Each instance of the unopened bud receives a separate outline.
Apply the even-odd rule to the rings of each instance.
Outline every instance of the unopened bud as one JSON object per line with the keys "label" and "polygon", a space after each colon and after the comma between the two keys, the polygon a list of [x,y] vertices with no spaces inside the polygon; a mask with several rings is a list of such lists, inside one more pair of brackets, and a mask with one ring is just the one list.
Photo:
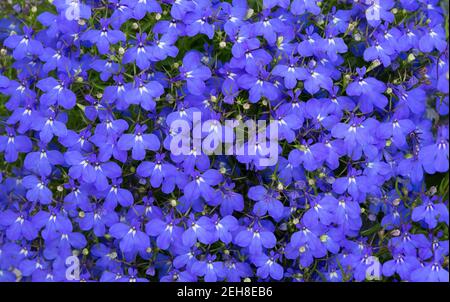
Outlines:
{"label": "unopened bud", "polygon": [[219,43],[219,47],[222,49],[224,49],[227,45],[228,44],[224,41],[222,41]]}
{"label": "unopened bud", "polygon": [[390,234],[392,235],[390,236],[397,237],[401,234],[400,230],[397,229],[393,230]]}
{"label": "unopened bud", "polygon": [[170,200],[170,204],[172,207],[176,207],[177,205],[177,200],[176,199],[172,199]]}
{"label": "unopened bud", "polygon": [[254,12],[255,11],[251,8],[250,7],[247,11],[245,18],[246,19],[247,19],[251,18]]}

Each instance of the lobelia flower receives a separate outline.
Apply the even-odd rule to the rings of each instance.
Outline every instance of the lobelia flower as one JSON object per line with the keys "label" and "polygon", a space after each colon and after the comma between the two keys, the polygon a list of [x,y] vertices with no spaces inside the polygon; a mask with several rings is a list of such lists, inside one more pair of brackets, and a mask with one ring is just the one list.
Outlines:
{"label": "lobelia flower", "polygon": [[109,6],[112,10],[113,12],[110,18],[112,27],[117,30],[119,30],[122,25],[133,16],[133,11],[127,3],[130,0],[109,0]]}
{"label": "lobelia flower", "polygon": [[205,260],[198,261],[192,264],[191,272],[197,276],[203,276],[206,282],[215,282],[218,280],[223,279],[226,275],[224,265],[222,261],[215,261],[217,256],[207,254]]}
{"label": "lobelia flower", "polygon": [[395,45],[390,41],[386,41],[380,34],[380,37],[376,37],[376,39],[372,42],[372,46],[365,49],[363,56],[364,56],[364,60],[369,62],[371,61],[378,60],[382,63],[384,67],[388,67],[391,63],[391,58],[395,53]]}
{"label": "lobelia flower", "polygon": [[319,34],[315,32],[315,29],[313,25],[309,25],[305,30],[305,34],[299,36],[303,39],[302,40],[299,44],[297,50],[300,55],[305,57],[309,57],[314,55],[318,55],[321,52],[323,52],[322,46],[325,44],[323,38],[319,36]]}
{"label": "lobelia flower", "polygon": [[440,263],[439,258],[438,260],[436,256],[435,260],[428,263],[417,269],[412,272],[410,277],[412,281],[417,282],[449,282],[449,273],[447,269],[446,271]]}
{"label": "lobelia flower", "polygon": [[63,114],[58,114],[51,110],[47,110],[41,113],[43,114],[39,116],[33,121],[32,128],[34,130],[39,131],[39,137],[42,143],[48,143],[52,140],[54,136],[61,138],[67,136],[67,128],[64,122],[65,122],[66,116]]}
{"label": "lobelia flower", "polygon": [[269,249],[275,247],[276,243],[276,239],[275,235],[271,232],[257,226],[252,227],[254,228],[250,227],[246,228],[237,233],[237,234],[234,238],[233,242],[241,247],[248,247],[250,254],[255,255],[263,253],[263,248]]}
{"label": "lobelia flower", "polygon": [[186,35],[191,37],[196,35],[200,33],[206,35],[209,39],[213,39],[215,31],[214,30],[214,25],[210,24],[211,19],[213,16],[213,10],[209,1],[204,0],[200,0],[195,2],[195,9],[187,13],[183,19],[186,25],[185,29]]}
{"label": "lobelia flower", "polygon": [[98,160],[95,154],[92,154],[88,156],[83,156],[79,151],[67,151],[64,156],[66,162],[70,167],[69,174],[73,179],[77,179],[83,182],[94,184],[97,189],[101,191],[108,189],[108,178],[112,179],[120,177],[122,171],[119,165],[114,162],[106,161],[103,162]]}
{"label": "lobelia flower", "polygon": [[47,144],[39,143],[38,146],[40,150],[36,152],[29,152],[26,156],[24,162],[24,167],[33,172],[42,176],[49,176],[52,171],[52,166],[64,164],[64,157],[59,151],[55,150],[47,150],[46,145]]}
{"label": "lobelia flower", "polygon": [[330,71],[323,66],[316,63],[315,61],[311,60],[308,64],[307,68],[301,67],[299,71],[299,79],[304,81],[304,86],[306,91],[312,95],[318,92],[321,88],[329,90],[333,86],[333,82],[330,76]]}
{"label": "lobelia flower", "polygon": [[376,140],[372,135],[376,130],[378,126],[378,122],[371,118],[364,120],[353,116],[349,124],[339,123],[334,126],[331,131],[332,136],[339,138],[344,140],[345,148],[347,150],[347,154],[354,160],[361,158],[363,152],[367,157],[372,158],[378,154],[378,151],[374,144]]}
{"label": "lobelia flower", "polygon": [[290,57],[289,60],[289,65],[285,65],[279,64],[274,67],[272,71],[272,74],[279,76],[284,78],[284,83],[285,87],[289,89],[293,89],[297,84],[297,80],[301,79],[300,68],[296,66],[297,62],[298,62],[299,58],[295,57]]}
{"label": "lobelia flower", "polygon": [[232,232],[236,231],[238,229],[239,225],[237,220],[234,216],[228,215],[221,218],[217,215],[215,214],[211,219],[211,221],[214,225],[215,230],[213,243],[214,242],[215,242],[219,239],[226,244],[228,244],[232,242],[232,238],[233,238]]}
{"label": "lobelia flower", "polygon": [[136,41],[135,46],[131,47],[124,53],[122,61],[125,65],[134,61],[138,67],[142,70],[148,69],[150,67],[150,63],[153,59],[151,48],[147,43],[147,33],[141,33],[143,34],[138,33],[136,36]]}
{"label": "lobelia flower", "polygon": [[69,109],[73,108],[76,104],[76,97],[74,93],[68,88],[71,82],[70,78],[65,74],[60,74],[57,80],[52,77],[50,77],[41,80],[37,83],[37,87],[41,90],[45,92],[40,98],[41,104],[48,107],[57,104],[65,109]]}
{"label": "lobelia flower", "polygon": [[325,145],[318,143],[310,146],[311,141],[307,142],[303,141],[299,148],[293,150],[289,153],[288,160],[292,163],[293,167],[297,167],[301,164],[307,171],[313,171],[317,169],[321,166],[327,155],[327,151]]}
{"label": "lobelia flower", "polygon": [[15,130],[7,126],[6,131],[6,135],[0,136],[0,151],[4,153],[6,163],[7,162],[15,162],[18,158],[19,153],[26,153],[32,151],[32,143],[30,139],[26,136],[22,135],[16,135]]}
{"label": "lobelia flower", "polygon": [[82,40],[87,40],[96,45],[98,50],[100,54],[105,54],[109,53],[110,49],[110,45],[118,44],[116,43],[120,42],[124,42],[126,39],[125,34],[119,30],[113,30],[109,29],[110,20],[103,18],[102,17],[99,21],[100,26],[100,30],[91,29],[82,34],[81,37]]}
{"label": "lobelia flower", "polygon": [[136,160],[143,160],[146,154],[146,150],[157,151],[160,147],[160,143],[158,138],[153,134],[144,134],[148,127],[145,125],[136,125],[135,127],[134,134],[122,134],[118,141],[117,145],[120,150],[127,151],[132,149],[132,158]]}
{"label": "lobelia flower", "polygon": [[348,48],[343,39],[338,37],[337,38],[338,31],[334,28],[336,27],[328,26],[325,31],[326,37],[325,39],[319,41],[321,42],[318,42],[323,44],[319,47],[326,53],[330,60],[334,62],[338,59],[338,54],[347,52]]}
{"label": "lobelia flower", "polygon": [[78,222],[80,229],[85,231],[92,230],[96,236],[104,236],[106,232],[106,227],[110,227],[114,224],[118,222],[119,218],[117,214],[113,211],[100,207],[91,212],[85,212],[83,217],[79,218]]}
{"label": "lobelia flower", "polygon": [[28,216],[26,213],[16,212],[9,210],[0,213],[0,225],[6,228],[6,232],[5,233],[7,238],[13,241],[19,240],[23,238],[27,240],[33,240],[38,237],[38,232],[34,225],[30,221]]}
{"label": "lobelia flower", "polygon": [[81,130],[79,134],[74,131],[70,130],[68,130],[66,135],[64,136],[59,137],[59,142],[70,150],[84,151],[89,152],[91,151],[93,146],[92,143],[88,140],[90,139],[92,135],[90,126],[89,126],[82,130]]}
{"label": "lobelia flower", "polygon": [[251,103],[255,103],[259,101],[263,96],[270,100],[274,100],[279,96],[279,91],[277,87],[273,83],[270,79],[270,75],[265,69],[261,68],[260,69],[249,74],[244,74],[239,77],[237,81],[240,87],[249,90],[249,100]]}
{"label": "lobelia flower", "polygon": [[373,111],[373,105],[381,109],[382,109],[386,106],[388,102],[387,98],[382,94],[386,91],[386,87],[384,83],[372,77],[363,77],[366,73],[366,69],[365,67],[361,68],[356,69],[358,76],[357,80],[351,83],[347,86],[346,91],[349,96],[359,96],[359,104],[360,108],[363,113],[368,113]]}
{"label": "lobelia flower", "polygon": [[133,17],[138,20],[140,20],[144,18],[147,13],[162,13],[162,10],[160,5],[157,1],[153,0],[123,0],[122,2],[130,7],[133,11]]}
{"label": "lobelia flower", "polygon": [[448,226],[449,220],[449,215],[447,207],[436,198],[438,197],[434,197],[431,199],[423,195],[423,203],[419,206],[415,207],[412,213],[411,217],[413,221],[422,221],[422,220],[426,222],[429,228],[433,229],[437,226],[438,222],[445,222]]}
{"label": "lobelia flower", "polygon": [[396,3],[392,0],[376,0],[378,1],[372,0],[374,1],[369,1],[368,5],[371,5],[366,9],[365,13],[368,24],[375,27],[381,23],[381,19],[391,24],[394,20],[394,16],[391,10]]}
{"label": "lobelia flower", "polygon": [[366,193],[371,192],[373,185],[370,180],[367,176],[361,175],[362,174],[360,170],[356,170],[350,167],[348,173],[346,177],[337,178],[333,184],[333,191],[339,194],[341,194],[347,191],[355,200],[360,201],[365,200]]}
{"label": "lobelia flower", "polygon": [[106,60],[100,59],[95,59],[90,65],[91,68],[100,73],[100,78],[101,80],[106,82],[113,75],[119,73],[120,68],[119,64],[118,64],[111,59]]}
{"label": "lobelia flower", "polygon": [[168,274],[168,275],[161,277],[160,281],[163,282],[196,282],[197,278],[189,272],[187,271],[171,270]]}
{"label": "lobelia flower", "polygon": [[57,50],[50,47],[46,47],[43,51],[39,58],[45,62],[43,68],[43,72],[47,73],[55,69],[59,72],[63,72],[70,68],[70,61],[65,55],[64,46],[59,43],[57,45]]}
{"label": "lobelia flower", "polygon": [[271,216],[276,220],[278,220],[283,217],[284,208],[283,203],[279,199],[279,194],[272,190],[268,190],[262,186],[256,186],[250,188],[248,192],[248,196],[251,200],[258,201],[254,204],[253,211],[256,215],[261,216],[265,215],[267,212]]}
{"label": "lobelia flower", "polygon": [[112,179],[110,188],[105,198],[104,207],[108,209],[114,210],[118,203],[123,207],[129,207],[133,205],[134,199],[132,193],[129,191],[120,187],[121,182],[122,184],[122,179]]}
{"label": "lobelia flower", "polygon": [[436,172],[444,172],[448,171],[449,165],[449,153],[448,132],[448,128],[446,127],[439,128],[439,132],[436,143],[431,145],[426,146],[421,149],[419,153],[419,158],[423,165],[425,171],[430,174],[434,174]]}
{"label": "lobelia flower", "polygon": [[295,0],[291,3],[291,7],[290,10],[292,14],[297,15],[301,15],[305,13],[305,12],[309,12],[314,15],[318,15],[319,14],[321,10],[319,6],[317,4],[317,0]]}
{"label": "lobelia flower", "polygon": [[426,33],[420,38],[419,43],[419,49],[423,52],[430,52],[436,49],[441,52],[446,48],[448,44],[445,40],[445,32],[441,25],[442,24],[431,24],[426,31]]}
{"label": "lobelia flower", "polygon": [[212,244],[214,239],[214,230],[215,228],[213,223],[209,217],[203,216],[196,220],[193,214],[190,214],[187,223],[187,228],[184,232],[181,238],[184,245],[190,247],[194,245],[198,241],[204,244]]}
{"label": "lobelia flower", "polygon": [[209,200],[214,199],[218,192],[211,187],[215,186],[222,182],[223,177],[218,170],[210,169],[201,174],[194,170],[191,174],[191,181],[185,185],[183,189],[185,198],[189,200],[193,200],[197,199],[201,197],[208,201]]}
{"label": "lobelia flower", "polygon": [[179,51],[177,47],[173,45],[177,40],[177,35],[169,32],[165,34],[159,35],[155,35],[153,44],[151,47],[151,52],[152,56],[156,61],[160,61],[164,60],[168,57],[176,57]]}
{"label": "lobelia flower", "polygon": [[200,53],[196,51],[190,51],[184,56],[182,65],[179,69],[180,73],[180,79],[185,80],[187,85],[187,88],[189,92],[195,95],[201,95],[206,88],[205,81],[211,77],[211,73],[210,69],[206,66],[202,64],[201,59]]}
{"label": "lobelia flower", "polygon": [[295,140],[295,133],[294,131],[299,129],[302,125],[302,121],[298,117],[291,109],[292,108],[290,104],[284,104],[279,107],[276,110],[273,114],[274,116],[274,120],[276,120],[278,124],[278,140],[285,139],[290,143]]}
{"label": "lobelia flower", "polygon": [[408,115],[404,114],[400,111],[396,111],[393,115],[390,122],[382,123],[379,126],[377,130],[379,133],[379,137],[390,139],[396,147],[401,148],[407,146],[406,138],[416,127],[412,121],[408,119]]}
{"label": "lobelia flower", "polygon": [[234,211],[241,212],[244,208],[244,200],[242,195],[234,191],[235,185],[234,183],[230,183],[227,180],[219,189],[222,194],[218,194],[220,201],[220,214],[223,216],[232,215]]}
{"label": "lobelia flower", "polygon": [[420,262],[414,257],[410,256],[406,256],[402,254],[398,253],[394,253],[393,259],[385,262],[382,268],[383,275],[390,277],[396,273],[398,273],[403,280],[410,280],[410,276],[413,271],[420,267]]}
{"label": "lobelia flower", "polygon": [[25,177],[22,181],[23,185],[27,189],[26,197],[29,201],[34,202],[38,202],[44,205],[50,204],[52,201],[52,192],[47,186],[49,181],[44,177],[39,178],[33,175],[29,175]]}
{"label": "lobelia flower", "polygon": [[136,77],[135,80],[134,88],[132,89],[125,95],[125,99],[128,104],[140,104],[145,110],[152,111],[155,109],[156,104],[153,98],[159,98],[164,92],[164,88],[159,82],[155,81],[148,81],[150,82],[145,81],[143,77]]}
{"label": "lobelia flower", "polygon": [[261,13],[261,20],[252,24],[252,29],[253,33],[257,36],[263,36],[269,45],[274,45],[277,40],[277,33],[282,33],[285,28],[283,22],[277,18],[270,18],[270,9],[264,9]]}
{"label": "lobelia flower", "polygon": [[19,35],[15,34],[10,36],[4,40],[3,44],[7,47],[13,49],[13,57],[18,60],[24,59],[27,55],[34,55],[38,56],[42,55],[44,50],[41,42],[32,38],[33,30],[27,26],[23,26],[23,35]]}
{"label": "lobelia flower", "polygon": [[120,241],[119,245],[122,252],[128,254],[135,254],[139,252],[144,252],[150,245],[150,240],[147,234],[142,231],[138,225],[128,225],[124,223],[119,222],[112,225],[109,229],[109,234]]}
{"label": "lobelia flower", "polygon": [[157,247],[164,250],[168,249],[171,244],[176,240],[179,240],[181,237],[184,229],[178,226],[177,225],[179,221],[168,216],[167,215],[164,221],[158,218],[153,219],[149,221],[146,225],[146,233],[151,236],[157,237],[156,242]]}
{"label": "lobelia flower", "polygon": [[284,270],[282,266],[276,262],[280,257],[280,255],[276,255],[272,250],[269,255],[261,254],[254,257],[253,261],[258,267],[257,272],[257,276],[258,276],[264,279],[270,277],[276,280],[281,280],[284,274]]}

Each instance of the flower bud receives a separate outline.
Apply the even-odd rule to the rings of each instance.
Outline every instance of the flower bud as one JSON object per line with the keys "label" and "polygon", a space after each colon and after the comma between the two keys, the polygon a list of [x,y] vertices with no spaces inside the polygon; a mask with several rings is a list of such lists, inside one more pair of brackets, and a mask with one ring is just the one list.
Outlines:
{"label": "flower bud", "polygon": [[222,49],[224,49],[227,45],[228,44],[224,41],[222,41],[219,43],[219,47]]}
{"label": "flower bud", "polygon": [[247,11],[245,18],[246,19],[247,19],[251,18],[254,12],[255,11],[251,8],[250,7]]}
{"label": "flower bud", "polygon": [[177,205],[177,200],[176,199],[172,199],[169,201],[171,206],[174,207],[178,206]]}
{"label": "flower bud", "polygon": [[397,237],[401,234],[400,230],[396,229],[390,232],[391,236],[396,237]]}
{"label": "flower bud", "polygon": [[398,198],[394,200],[393,203],[394,206],[398,206],[400,204],[401,200],[402,199]]}

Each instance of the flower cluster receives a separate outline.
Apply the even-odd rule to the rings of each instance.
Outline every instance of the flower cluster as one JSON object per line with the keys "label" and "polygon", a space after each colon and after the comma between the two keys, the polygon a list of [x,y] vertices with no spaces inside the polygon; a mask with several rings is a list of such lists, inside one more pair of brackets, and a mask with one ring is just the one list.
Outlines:
{"label": "flower cluster", "polygon": [[[359,281],[376,278],[391,281],[448,281],[448,229],[449,137],[448,133],[449,55],[446,15],[437,0],[292,0],[174,0],[44,0],[36,7],[29,2],[11,7],[11,15],[0,23],[0,281],[66,281],[71,279],[103,281]],[[215,131],[213,124],[232,118],[244,122],[250,120],[274,120],[278,125],[278,162],[269,166],[259,165],[264,153],[232,155],[206,154],[193,148],[189,154],[174,154],[169,146],[176,134],[170,123],[180,119],[194,128],[194,114],[214,122],[209,129],[200,129],[201,138]],[[77,258],[79,277],[68,271],[67,259]]]}

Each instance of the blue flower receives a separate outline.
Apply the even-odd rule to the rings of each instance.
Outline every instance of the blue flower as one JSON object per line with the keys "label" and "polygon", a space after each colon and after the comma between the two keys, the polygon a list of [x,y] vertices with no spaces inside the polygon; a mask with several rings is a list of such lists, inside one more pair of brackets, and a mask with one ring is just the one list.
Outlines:
{"label": "blue flower", "polygon": [[148,247],[150,247],[150,239],[138,226],[134,225],[131,226],[123,223],[116,223],[109,228],[109,233],[111,236],[120,240],[120,249],[123,253],[127,253],[134,254],[138,252],[145,252]]}
{"label": "blue flower", "polygon": [[5,160],[8,162],[15,162],[18,158],[19,152],[24,153],[31,151],[32,147],[31,140],[27,136],[21,135],[16,135],[15,131],[11,128],[7,128],[7,136],[0,136],[0,151],[5,153]]}
{"label": "blue flower", "polygon": [[209,68],[201,63],[201,57],[199,52],[194,51],[190,51],[183,57],[183,64],[180,68],[180,78],[186,81],[188,91],[195,95],[201,95],[204,91],[206,87],[204,81],[208,80],[211,76],[211,72]]}
{"label": "blue flower", "polygon": [[81,39],[83,40],[87,40],[96,45],[98,49],[100,54],[107,54],[110,50],[110,45],[116,44],[119,42],[124,42],[126,39],[124,33],[119,30],[112,30],[108,29],[110,21],[107,19],[103,18],[99,20],[100,26],[100,30],[89,30],[82,34]]}

